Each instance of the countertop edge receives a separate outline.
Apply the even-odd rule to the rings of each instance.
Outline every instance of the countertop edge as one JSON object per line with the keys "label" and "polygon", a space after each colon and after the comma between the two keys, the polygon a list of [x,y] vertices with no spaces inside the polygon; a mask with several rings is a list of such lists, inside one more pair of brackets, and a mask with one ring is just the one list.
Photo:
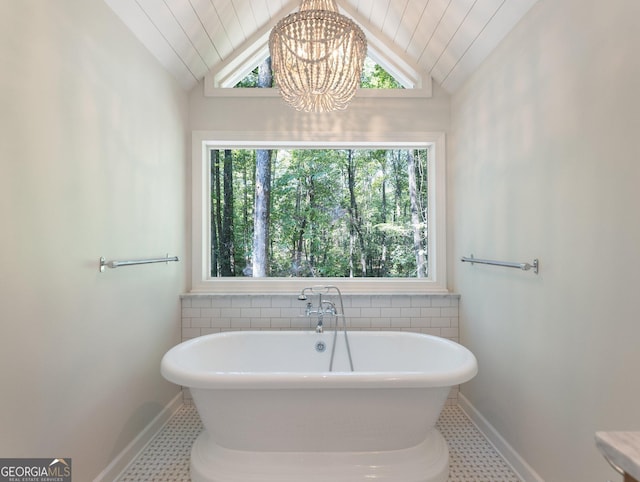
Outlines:
{"label": "countertop edge", "polygon": [[596,445],[603,455],[612,465],[616,466],[632,477],[640,480],[640,432],[627,432],[619,431],[615,432],[599,431],[595,435]]}

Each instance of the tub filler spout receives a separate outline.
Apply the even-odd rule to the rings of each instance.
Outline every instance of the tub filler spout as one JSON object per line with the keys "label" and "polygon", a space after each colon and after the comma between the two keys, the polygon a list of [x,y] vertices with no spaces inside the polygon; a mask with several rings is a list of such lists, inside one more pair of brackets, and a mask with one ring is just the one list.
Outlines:
{"label": "tub filler spout", "polygon": [[[329,366],[329,371],[333,371],[338,328],[338,318],[342,317],[342,330],[344,334],[345,345],[348,357],[350,370],[354,371],[352,358],[347,331],[346,320],[344,312],[344,306],[341,293],[337,286],[326,285],[328,286],[321,286],[305,287],[298,296],[297,300],[306,301],[305,316],[309,317],[313,315],[317,315],[317,322],[315,332],[319,334],[324,333],[324,317],[329,316],[332,321],[333,335],[333,341]],[[334,291],[338,298],[340,309],[339,311],[334,302],[323,298],[323,293],[326,294]],[[316,308],[308,298],[307,293],[318,295],[318,302]]]}

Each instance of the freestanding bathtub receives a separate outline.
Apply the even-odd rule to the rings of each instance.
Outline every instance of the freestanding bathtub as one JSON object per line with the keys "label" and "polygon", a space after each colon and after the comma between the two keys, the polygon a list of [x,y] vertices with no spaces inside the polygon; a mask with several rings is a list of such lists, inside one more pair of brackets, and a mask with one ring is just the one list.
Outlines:
{"label": "freestanding bathtub", "polygon": [[448,476],[448,447],[435,425],[451,387],[473,378],[477,372],[476,359],[470,351],[455,342],[433,336],[404,332],[348,332],[354,370],[350,371],[343,334],[337,337],[333,371],[328,371],[334,332],[317,333],[308,331],[244,331],[207,335],[181,343],[167,352],[162,360],[161,373],[171,382],[189,387],[205,428],[193,445],[191,456],[191,477],[194,482],[323,482],[327,481],[352,482],[372,479],[391,482],[445,482]]}

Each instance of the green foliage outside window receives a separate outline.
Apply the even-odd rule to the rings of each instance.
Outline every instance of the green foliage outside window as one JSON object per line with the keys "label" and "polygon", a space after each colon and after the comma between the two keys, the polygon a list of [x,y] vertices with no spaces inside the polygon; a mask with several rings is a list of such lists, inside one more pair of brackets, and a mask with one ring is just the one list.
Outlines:
{"label": "green foliage outside window", "polygon": [[390,89],[403,89],[404,87],[390,74],[370,58],[366,57],[361,78],[361,88]]}
{"label": "green foliage outside window", "polygon": [[[405,88],[395,78],[369,57],[366,57],[361,79],[361,88],[392,89],[401,89]],[[258,73],[259,67],[257,67],[233,87],[238,88],[254,88],[258,87]]]}
{"label": "green foliage outside window", "polygon": [[[270,151],[270,177],[266,250],[267,265],[265,277],[424,277],[428,275],[427,231],[427,149],[366,150],[362,149],[281,149]],[[256,195],[255,184],[256,150],[239,149],[228,151],[212,151],[212,236],[211,276],[255,276],[253,268]],[[225,203],[232,203],[233,213],[231,230],[223,225]],[[225,190],[222,172],[232,172],[232,181]],[[230,171],[224,168],[223,163],[229,163]],[[230,271],[224,271],[223,266],[230,266]],[[233,259],[223,259],[225,253]]]}

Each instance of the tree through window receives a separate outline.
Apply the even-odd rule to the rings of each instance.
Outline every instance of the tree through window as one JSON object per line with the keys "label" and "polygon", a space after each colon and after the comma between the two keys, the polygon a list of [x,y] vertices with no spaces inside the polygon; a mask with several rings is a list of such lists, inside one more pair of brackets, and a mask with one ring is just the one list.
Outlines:
{"label": "tree through window", "polygon": [[[363,68],[360,87],[366,89],[404,89],[403,85],[397,80],[386,70],[382,66],[375,62],[370,57],[366,57]],[[261,84],[260,79],[261,75],[260,71],[265,71],[265,65],[270,69],[270,58],[268,58],[257,66],[233,87],[236,88],[272,87],[271,82],[267,85]]]}
{"label": "tree through window", "polygon": [[325,277],[348,278],[426,278],[429,274],[427,199],[429,151],[425,149],[278,149],[269,150],[235,149],[210,149],[211,163],[211,277]]}

